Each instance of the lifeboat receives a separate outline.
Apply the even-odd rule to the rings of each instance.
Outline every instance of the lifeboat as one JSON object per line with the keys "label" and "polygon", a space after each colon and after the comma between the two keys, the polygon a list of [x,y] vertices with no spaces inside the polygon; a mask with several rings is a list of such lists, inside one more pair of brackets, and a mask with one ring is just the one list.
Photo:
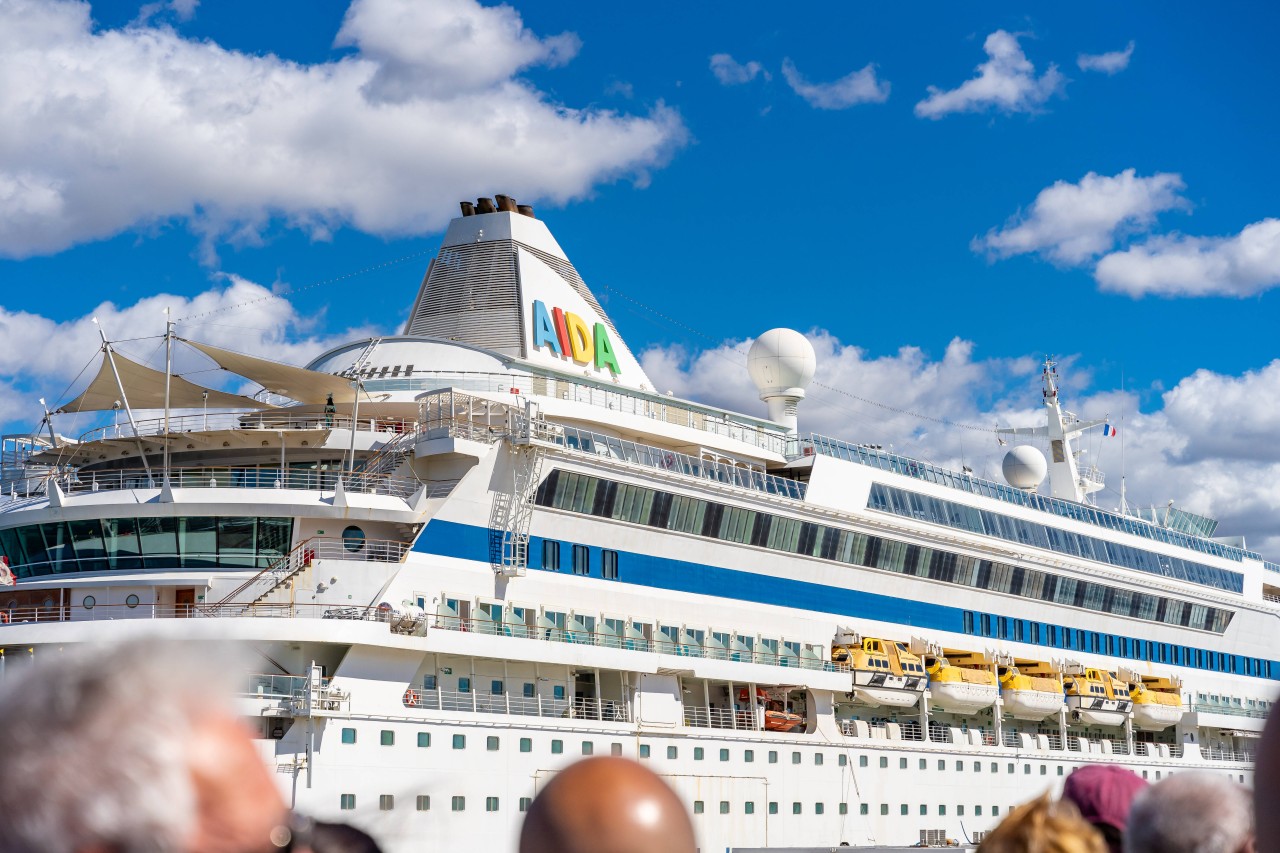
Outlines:
{"label": "lifeboat", "polygon": [[1118,674],[1130,684],[1128,694],[1132,702],[1133,723],[1136,728],[1147,731],[1161,731],[1177,723],[1182,717],[1184,710],[1181,698],[1181,683],[1180,679],[1141,675],[1121,670]]}
{"label": "lifeboat", "polygon": [[[765,730],[782,732],[803,731],[807,728],[807,717],[787,710],[786,698],[789,688],[776,688],[769,690],[756,686],[755,703],[757,707],[763,706],[763,723]],[[738,702],[743,705],[747,704],[748,690],[740,687],[737,693]]]}
{"label": "lifeboat", "polygon": [[1000,692],[997,676],[983,655],[955,650],[936,650],[932,653],[925,653],[922,658],[929,677],[930,702],[932,706],[943,711],[960,714],[970,714],[994,705]]}
{"label": "lifeboat", "polygon": [[1133,706],[1127,685],[1110,672],[1093,668],[1087,668],[1077,664],[1069,664],[1064,671],[1065,700],[1072,720],[1100,726],[1113,727],[1122,726],[1128,718]]}
{"label": "lifeboat", "polygon": [[853,689],[849,695],[855,701],[875,707],[910,707],[917,704],[929,680],[921,660],[902,643],[878,638],[864,637],[848,629],[840,629],[832,643],[832,661],[846,665],[852,670]]}
{"label": "lifeboat", "polygon": [[1062,683],[1048,665],[1042,662],[1028,661],[1020,665],[1001,666],[998,670],[1004,714],[1016,719],[1039,721],[1058,714],[1063,707],[1064,700]]}

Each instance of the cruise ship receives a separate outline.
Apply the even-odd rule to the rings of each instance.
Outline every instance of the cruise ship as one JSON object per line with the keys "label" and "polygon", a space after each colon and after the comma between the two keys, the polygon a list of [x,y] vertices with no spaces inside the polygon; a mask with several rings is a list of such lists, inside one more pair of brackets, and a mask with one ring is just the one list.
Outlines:
{"label": "cruise ship", "polygon": [[[1054,363],[1044,364],[1041,425],[1006,429],[1002,482],[800,429],[815,352],[800,333],[778,328],[755,337],[742,378],[760,391],[760,412],[747,415],[676,397],[656,388],[591,289],[534,210],[503,195],[462,203],[426,273],[400,335],[352,341],[300,367],[238,352],[166,327],[164,369],[127,357],[104,332],[98,373],[70,400],[51,401],[37,431],[5,437],[0,515],[0,673],[34,665],[68,645],[144,638],[241,644],[253,656],[236,701],[295,809],[366,828],[388,849],[515,849],[524,811],[555,772],[586,755],[621,755],[646,763],[685,799],[704,849],[974,843],[1014,807],[1088,762],[1124,766],[1152,781],[1187,769],[1212,770],[1249,784],[1255,745],[1276,690],[1280,569],[1236,539],[1215,538],[1215,521],[1170,507],[1143,512],[1099,508],[1103,474],[1080,460],[1081,436],[1102,427],[1065,409]],[[202,378],[214,367],[260,391],[248,397],[208,387],[171,368],[200,358]],[[67,435],[72,413],[96,413],[92,431]]]}

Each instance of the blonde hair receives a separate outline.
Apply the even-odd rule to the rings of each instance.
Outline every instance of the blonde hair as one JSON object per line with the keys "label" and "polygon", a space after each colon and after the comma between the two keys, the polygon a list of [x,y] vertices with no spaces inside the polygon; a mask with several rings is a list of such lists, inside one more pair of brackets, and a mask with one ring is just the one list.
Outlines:
{"label": "blonde hair", "polygon": [[980,853],[1107,853],[1108,849],[1101,835],[1090,825],[1082,819],[1074,804],[1068,801],[1053,801],[1047,793],[1016,808],[993,830],[986,834],[978,849]]}

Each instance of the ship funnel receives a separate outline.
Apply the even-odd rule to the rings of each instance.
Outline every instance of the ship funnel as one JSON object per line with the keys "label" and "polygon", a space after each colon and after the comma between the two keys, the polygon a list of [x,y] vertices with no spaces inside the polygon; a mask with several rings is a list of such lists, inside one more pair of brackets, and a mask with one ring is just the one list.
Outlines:
{"label": "ship funnel", "polygon": [[460,204],[461,212],[464,217],[472,216],[476,214],[474,203],[467,201],[462,201]]}
{"label": "ship funnel", "polygon": [[517,207],[517,211],[523,215],[532,218],[536,218],[533,207],[531,205],[523,204],[519,204]]}
{"label": "ship funnel", "polygon": [[492,199],[485,197],[477,199],[477,213],[484,214],[493,213],[497,211],[497,209]]}
{"label": "ship funnel", "polygon": [[816,368],[816,357],[813,347],[801,333],[789,329],[779,328],[766,331],[754,341],[748,353],[748,371],[760,394],[760,399],[767,403],[770,419],[784,426],[791,435],[797,433],[797,414],[798,402],[805,397],[805,388],[813,379]]}
{"label": "ship funnel", "polygon": [[506,195],[500,194],[495,195],[498,210],[506,212],[517,213],[517,205],[514,199]]}

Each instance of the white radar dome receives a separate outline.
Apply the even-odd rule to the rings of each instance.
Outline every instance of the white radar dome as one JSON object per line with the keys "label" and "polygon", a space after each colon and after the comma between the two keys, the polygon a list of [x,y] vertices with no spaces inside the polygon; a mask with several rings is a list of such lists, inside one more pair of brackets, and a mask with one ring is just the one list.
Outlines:
{"label": "white radar dome", "polygon": [[1016,488],[1023,489],[1035,489],[1043,482],[1047,474],[1047,462],[1044,456],[1037,448],[1027,445],[1013,447],[1005,456],[1002,463],[1002,472],[1007,482]]}
{"label": "white radar dome", "polygon": [[800,332],[783,328],[776,328],[763,333],[753,342],[748,354],[748,369],[752,380],[760,392],[762,398],[781,396],[800,398],[804,397],[804,389],[813,379],[816,368],[816,356],[813,347]]}

